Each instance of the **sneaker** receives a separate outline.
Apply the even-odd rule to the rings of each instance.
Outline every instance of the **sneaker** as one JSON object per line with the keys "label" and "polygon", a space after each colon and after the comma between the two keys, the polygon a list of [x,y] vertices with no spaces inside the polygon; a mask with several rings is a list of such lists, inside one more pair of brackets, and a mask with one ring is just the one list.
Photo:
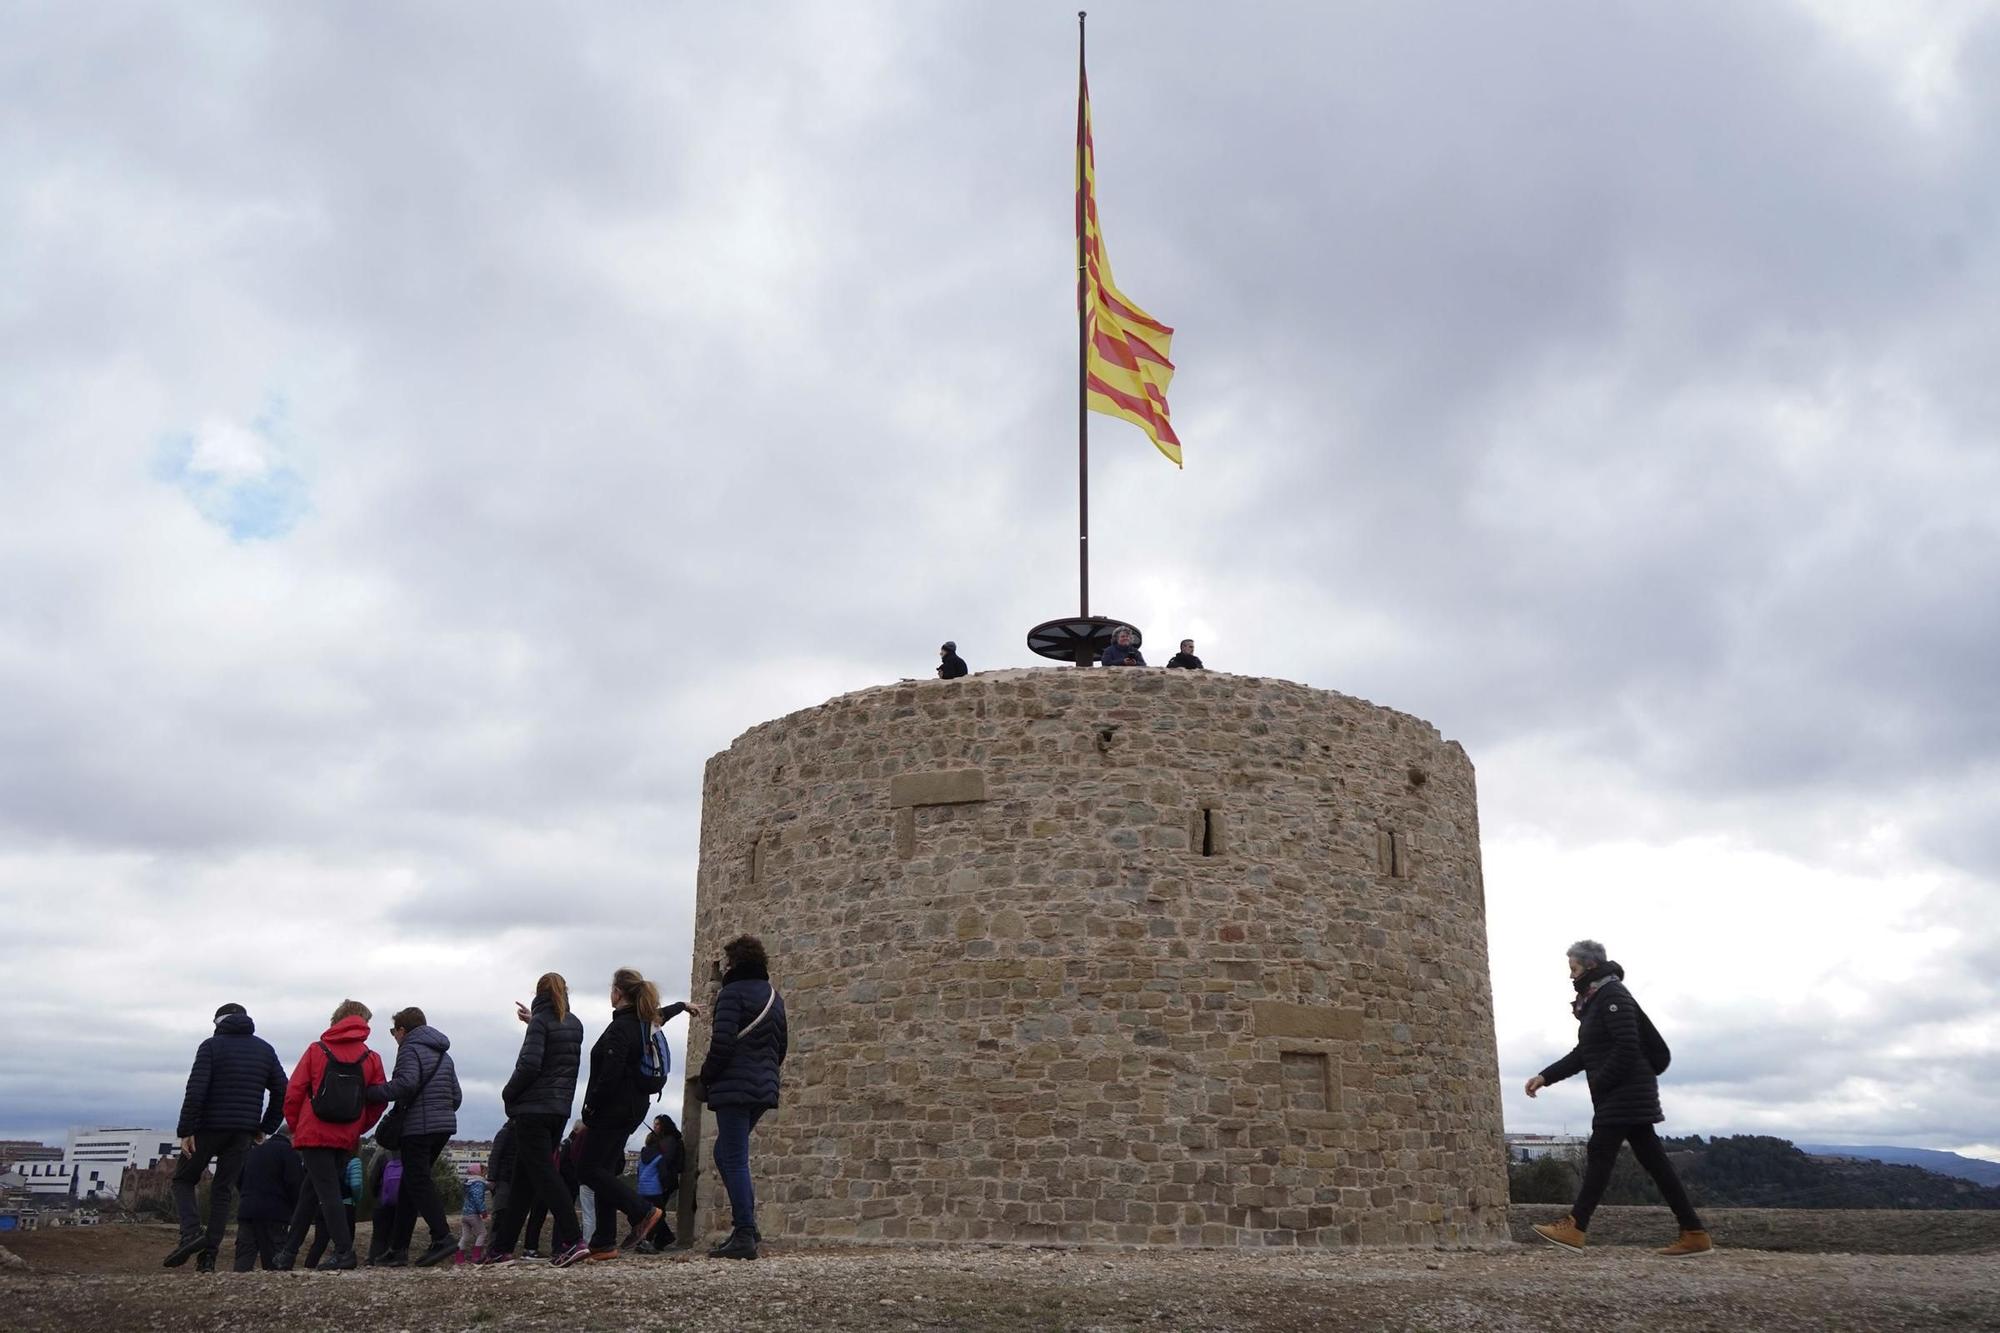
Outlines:
{"label": "sneaker", "polygon": [[758,1258],[757,1238],[754,1232],[747,1228],[737,1228],[723,1242],[708,1251],[708,1258],[754,1260]]}
{"label": "sneaker", "polygon": [[650,1236],[653,1230],[664,1218],[664,1211],[657,1207],[652,1207],[641,1222],[635,1225],[625,1238],[620,1247],[624,1249],[631,1249]]}
{"label": "sneaker", "polygon": [[517,1257],[522,1261],[533,1262],[541,1261],[548,1258],[536,1248],[530,1247],[519,1252]]}
{"label": "sneaker", "polygon": [[216,1265],[217,1251],[204,1249],[197,1257],[195,1270],[199,1273],[212,1273],[216,1271]]}
{"label": "sneaker", "polygon": [[269,1266],[271,1271],[288,1272],[293,1270],[296,1258],[295,1252],[290,1250],[280,1250],[273,1255]]}
{"label": "sneaker", "polygon": [[429,1267],[437,1264],[457,1253],[459,1249],[459,1241],[456,1235],[449,1234],[433,1242],[425,1252],[415,1260],[415,1267]]}
{"label": "sneaker", "polygon": [[520,1261],[511,1252],[489,1251],[473,1262],[473,1265],[479,1267],[491,1267],[516,1264]]}
{"label": "sneaker", "polygon": [[164,1259],[163,1267],[179,1267],[189,1259],[207,1248],[206,1235],[198,1235],[192,1238],[184,1238],[177,1245]]}
{"label": "sneaker", "polygon": [[1587,1239],[1584,1231],[1577,1227],[1572,1217],[1566,1216],[1555,1223],[1535,1225],[1532,1229],[1538,1236],[1561,1248],[1573,1251],[1580,1251],[1585,1247]]}
{"label": "sneaker", "polygon": [[323,1258],[314,1271],[328,1272],[354,1270],[359,1266],[351,1248],[336,1251]]}
{"label": "sneaker", "polygon": [[1704,1230],[1682,1230],[1677,1241],[1673,1244],[1658,1251],[1660,1255],[1668,1257],[1689,1257],[1713,1252],[1713,1245],[1708,1232]]}
{"label": "sneaker", "polygon": [[617,1260],[621,1254],[620,1249],[614,1247],[605,1249],[587,1249],[587,1257],[590,1262],[603,1262]]}
{"label": "sneaker", "polygon": [[384,1252],[375,1262],[377,1266],[391,1268],[407,1267],[409,1263],[409,1256],[406,1248]]}
{"label": "sneaker", "polygon": [[587,1245],[580,1240],[554,1256],[553,1262],[554,1266],[560,1268],[568,1267],[587,1259],[591,1253]]}

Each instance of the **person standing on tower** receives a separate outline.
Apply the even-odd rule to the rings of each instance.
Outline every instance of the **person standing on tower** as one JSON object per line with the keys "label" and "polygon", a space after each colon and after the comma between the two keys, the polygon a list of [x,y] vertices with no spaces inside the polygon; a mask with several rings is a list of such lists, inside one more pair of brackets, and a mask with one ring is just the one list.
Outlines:
{"label": "person standing on tower", "polygon": [[1202,661],[1194,652],[1194,641],[1190,639],[1182,639],[1179,650],[1166,664],[1168,668],[1200,670],[1204,669]]}

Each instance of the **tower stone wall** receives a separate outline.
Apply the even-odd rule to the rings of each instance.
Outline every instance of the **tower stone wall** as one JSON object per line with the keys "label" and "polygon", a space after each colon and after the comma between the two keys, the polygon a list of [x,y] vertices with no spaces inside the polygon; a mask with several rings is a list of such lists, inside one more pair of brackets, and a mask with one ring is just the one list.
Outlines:
{"label": "tower stone wall", "polygon": [[[692,992],[710,995],[722,941],[745,930],[763,937],[792,1023],[783,1104],[760,1124],[752,1147],[760,1229],[768,1238],[1232,1246],[1486,1244],[1505,1240],[1506,1181],[1472,766],[1460,747],[1410,715],[1293,683],[1208,672],[1039,669],[873,687],[756,727],[709,761],[705,775]],[[709,1230],[729,1216],[718,1177],[704,1170],[699,1204]],[[691,1068],[698,1069],[707,1025],[691,1029]]]}

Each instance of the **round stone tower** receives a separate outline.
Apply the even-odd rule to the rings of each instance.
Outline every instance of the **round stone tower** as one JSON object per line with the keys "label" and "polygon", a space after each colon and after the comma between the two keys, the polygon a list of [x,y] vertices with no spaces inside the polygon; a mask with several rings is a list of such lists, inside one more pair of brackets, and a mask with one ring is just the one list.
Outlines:
{"label": "round stone tower", "polygon": [[[760,1229],[769,1238],[1234,1246],[1487,1244],[1506,1239],[1506,1178],[1472,766],[1460,746],[1410,715],[1298,684],[1209,672],[1039,669],[873,687],[753,728],[706,766],[692,995],[710,997],[721,943],[741,931],[763,937],[792,1023],[783,1105],[761,1123],[752,1146]],[[704,1160],[699,1197],[704,1231],[729,1217],[719,1178]],[[707,1023],[690,1025],[690,1073],[699,1069]]]}

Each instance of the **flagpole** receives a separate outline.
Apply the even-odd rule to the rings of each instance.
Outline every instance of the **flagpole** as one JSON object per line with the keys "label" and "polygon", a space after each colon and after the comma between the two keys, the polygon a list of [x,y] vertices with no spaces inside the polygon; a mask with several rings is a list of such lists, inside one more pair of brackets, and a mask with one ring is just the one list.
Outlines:
{"label": "flagpole", "polygon": [[1076,173],[1076,218],[1078,275],[1079,397],[1079,538],[1080,618],[1089,619],[1088,476],[1088,337],[1086,303],[1087,279],[1085,248],[1084,152],[1085,148],[1085,11],[1079,11],[1079,86]]}

